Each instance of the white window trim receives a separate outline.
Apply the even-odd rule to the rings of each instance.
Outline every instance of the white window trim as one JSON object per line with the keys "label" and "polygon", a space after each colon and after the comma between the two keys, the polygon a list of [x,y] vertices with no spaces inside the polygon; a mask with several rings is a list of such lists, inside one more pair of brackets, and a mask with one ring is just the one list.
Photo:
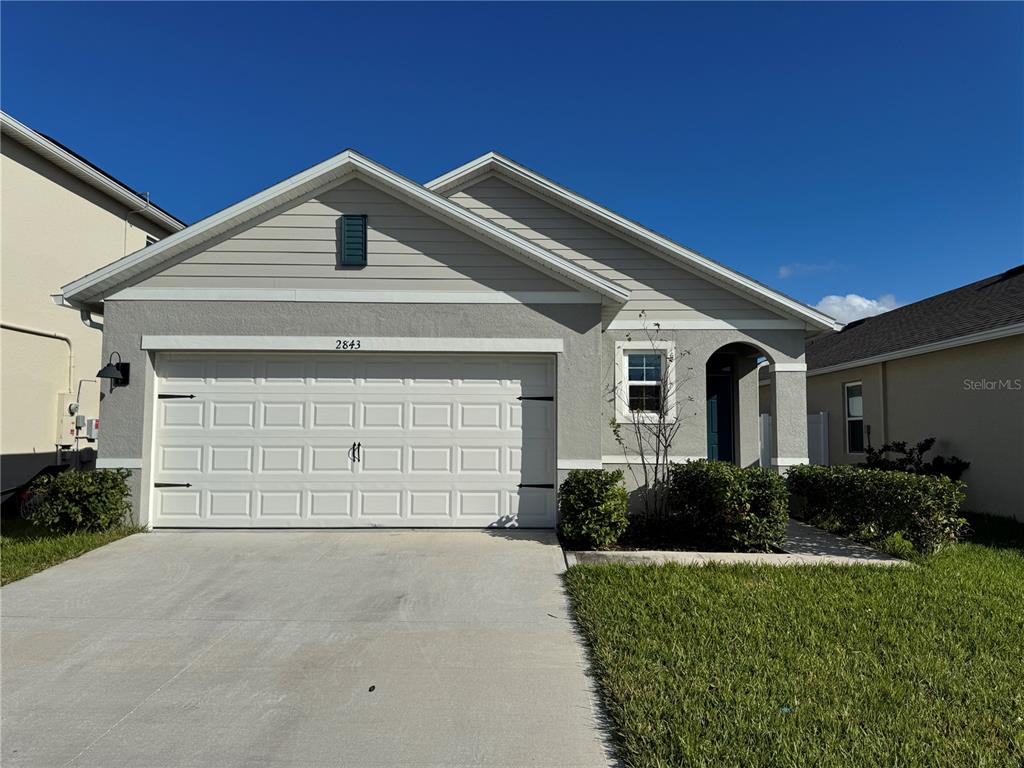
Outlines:
{"label": "white window trim", "polygon": [[[855,451],[851,449],[850,443],[849,422],[859,420],[862,424],[862,439],[866,439],[866,433],[864,427],[864,417],[863,413],[864,395],[863,384],[862,380],[858,380],[843,383],[844,432],[843,436],[845,453],[849,455],[865,455],[865,451]],[[848,388],[854,386],[861,386],[862,414],[860,417],[851,417],[849,414],[849,397],[847,393]]]}
{"label": "white window trim", "polygon": [[[627,355],[631,353],[636,354],[658,352],[662,354],[665,361],[666,370],[665,379],[666,392],[663,392],[663,397],[669,397],[666,419],[669,423],[674,422],[676,417],[675,388],[675,343],[667,340],[655,340],[651,341],[615,341],[615,383],[614,392],[617,423],[633,423],[633,417],[628,407],[628,372]],[[657,415],[652,413],[644,414],[644,423],[657,423]]]}

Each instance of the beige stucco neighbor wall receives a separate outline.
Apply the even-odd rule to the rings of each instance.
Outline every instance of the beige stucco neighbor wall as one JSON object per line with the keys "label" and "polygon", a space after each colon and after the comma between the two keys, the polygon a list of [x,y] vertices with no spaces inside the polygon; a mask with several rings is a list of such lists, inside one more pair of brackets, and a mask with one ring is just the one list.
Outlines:
{"label": "beige stucco neighbor wall", "polygon": [[871,427],[871,443],[876,446],[895,439],[914,443],[928,436],[938,438],[932,454],[957,455],[972,463],[963,479],[968,485],[967,509],[1024,520],[1024,335],[995,340],[808,378],[808,410],[828,410],[830,453],[832,463],[858,463],[864,456],[847,453],[844,438],[843,382],[863,381],[865,425]]}
{"label": "beige stucco neighbor wall", "polygon": [[69,337],[71,343],[3,328],[0,345],[0,476],[3,488],[13,487],[56,459],[55,450],[58,393],[80,392],[81,414],[99,416],[99,390],[95,375],[101,364],[101,332],[84,326],[77,312],[55,306],[49,297],[63,284],[145,245],[146,234],[161,238],[168,233],[135,215],[124,221],[128,209],[13,140],[3,140],[0,175],[0,316],[4,324],[15,324]]}

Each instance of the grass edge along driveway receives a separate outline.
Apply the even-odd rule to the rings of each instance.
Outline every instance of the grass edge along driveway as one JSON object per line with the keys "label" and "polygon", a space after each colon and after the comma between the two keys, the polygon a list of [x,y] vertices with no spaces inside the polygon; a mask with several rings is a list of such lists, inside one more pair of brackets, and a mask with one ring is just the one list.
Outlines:
{"label": "grass edge along driveway", "polygon": [[854,566],[680,566],[574,565],[565,579],[580,629],[590,647],[592,665],[619,755],[626,766],[1013,766],[1024,764],[1024,557],[1021,550],[960,543],[907,569]]}
{"label": "grass edge along driveway", "polygon": [[23,578],[142,530],[134,527],[121,527],[101,532],[81,532],[58,534],[36,526],[19,518],[5,518],[0,523],[0,584],[5,585]]}

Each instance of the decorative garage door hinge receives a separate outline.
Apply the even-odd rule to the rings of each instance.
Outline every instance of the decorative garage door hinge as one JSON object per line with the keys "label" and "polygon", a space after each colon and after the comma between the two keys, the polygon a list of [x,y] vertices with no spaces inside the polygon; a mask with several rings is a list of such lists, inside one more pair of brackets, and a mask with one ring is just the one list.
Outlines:
{"label": "decorative garage door hinge", "polygon": [[193,394],[158,394],[158,399],[194,399],[196,396]]}
{"label": "decorative garage door hinge", "polygon": [[554,489],[554,484],[519,484],[518,487],[521,488],[535,488]]}
{"label": "decorative garage door hinge", "polygon": [[190,488],[193,485],[190,483],[176,483],[160,482],[156,482],[152,485],[157,488],[182,487]]}
{"label": "decorative garage door hinge", "polygon": [[546,401],[553,402],[554,398],[553,396],[519,396],[517,399],[521,401]]}

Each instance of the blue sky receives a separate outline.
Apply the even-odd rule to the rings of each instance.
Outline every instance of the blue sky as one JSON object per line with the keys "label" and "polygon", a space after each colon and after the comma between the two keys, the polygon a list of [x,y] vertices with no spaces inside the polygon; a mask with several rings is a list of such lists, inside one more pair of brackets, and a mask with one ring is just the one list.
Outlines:
{"label": "blue sky", "polygon": [[[606,206],[812,305],[829,294],[904,304],[1024,262],[1024,4],[528,4],[128,4],[4,3],[1,9],[3,110],[63,142],[185,220],[192,222],[349,146],[418,181],[424,181],[494,148]],[[842,312],[858,301],[845,299],[831,308]]]}

